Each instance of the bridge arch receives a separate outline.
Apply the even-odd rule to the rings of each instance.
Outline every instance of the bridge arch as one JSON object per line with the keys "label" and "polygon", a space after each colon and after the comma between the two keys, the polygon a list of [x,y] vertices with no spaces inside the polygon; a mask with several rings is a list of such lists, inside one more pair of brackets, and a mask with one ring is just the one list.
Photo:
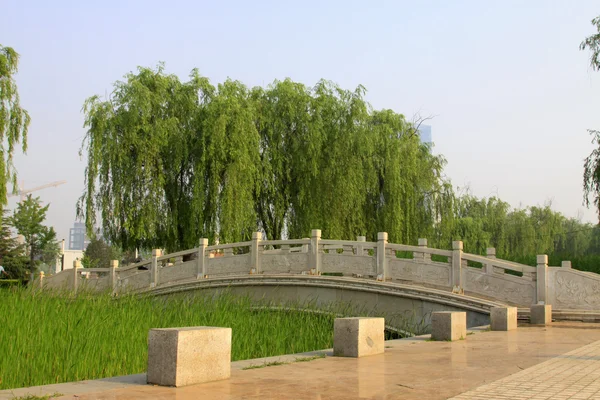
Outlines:
{"label": "bridge arch", "polygon": [[378,283],[374,281],[347,277],[270,275],[249,275],[243,276],[218,277],[170,284],[143,291],[154,296],[166,296],[178,293],[194,293],[200,291],[214,295],[224,292],[250,297],[258,303],[265,301],[272,305],[301,304],[310,303],[318,309],[322,307],[330,309],[332,305],[350,306],[358,310],[384,316],[389,329],[398,332],[413,332],[410,325],[417,322],[425,327],[429,326],[431,313],[435,311],[467,311],[467,325],[471,327],[489,324],[490,307],[499,306],[503,304],[435,289],[407,285]]}

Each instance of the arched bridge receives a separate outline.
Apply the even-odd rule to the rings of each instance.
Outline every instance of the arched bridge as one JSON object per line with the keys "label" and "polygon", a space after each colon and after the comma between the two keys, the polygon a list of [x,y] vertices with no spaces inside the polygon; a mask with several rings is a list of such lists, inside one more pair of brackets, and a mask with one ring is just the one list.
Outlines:
{"label": "arched bridge", "polygon": [[512,305],[519,307],[520,314],[526,316],[530,305],[538,303],[552,304],[555,319],[600,320],[600,275],[574,270],[567,261],[560,267],[548,267],[546,255],[537,256],[538,265],[534,267],[497,259],[494,249],[488,249],[486,257],[464,253],[460,241],[453,243],[453,251],[429,248],[425,239],[420,239],[418,246],[387,243],[387,233],[378,233],[378,242],[367,242],[363,236],[354,241],[323,240],[319,230],[313,230],[311,238],[292,240],[261,240],[263,234],[255,233],[251,241],[210,246],[204,238],[198,248],[163,255],[160,250],[154,250],[152,258],[132,265],[120,267],[116,261],[108,268],[84,269],[76,262],[74,268],[38,280],[37,284],[45,288],[91,289],[101,291],[150,293],[159,296],[200,290],[218,293],[225,290],[250,296],[255,299],[279,303],[310,301],[318,306],[336,303],[347,303],[385,315],[389,325],[400,329],[408,313],[427,322],[430,311],[449,310],[465,310],[468,314],[468,326],[487,324],[491,306]]}

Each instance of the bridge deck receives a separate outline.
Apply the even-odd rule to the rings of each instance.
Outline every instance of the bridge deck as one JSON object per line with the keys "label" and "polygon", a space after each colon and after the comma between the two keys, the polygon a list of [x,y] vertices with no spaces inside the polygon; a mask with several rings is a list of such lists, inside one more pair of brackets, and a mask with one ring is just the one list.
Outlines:
{"label": "bridge deck", "polygon": [[[168,388],[143,385],[144,375],[140,375],[124,378],[122,384],[128,387],[114,389],[117,380],[46,386],[45,393],[59,392],[65,394],[64,399],[135,399],[150,398],[173,399],[342,399],[375,398],[398,399],[444,399],[463,394],[459,399],[528,398],[567,398],[555,390],[559,385],[563,394],[572,393],[582,389],[575,398],[589,398],[582,395],[595,393],[596,387],[583,387],[591,378],[582,380],[578,377],[597,377],[600,373],[600,325],[574,322],[557,322],[548,327],[520,326],[518,330],[509,332],[478,332],[468,336],[466,340],[454,342],[430,342],[423,338],[388,341],[385,354],[358,359],[348,359],[331,357],[305,362],[247,370],[241,369],[253,361],[234,362],[230,380],[182,388]],[[13,391],[14,395],[43,392],[30,388]],[[0,392],[0,399],[4,398],[6,392]]]}

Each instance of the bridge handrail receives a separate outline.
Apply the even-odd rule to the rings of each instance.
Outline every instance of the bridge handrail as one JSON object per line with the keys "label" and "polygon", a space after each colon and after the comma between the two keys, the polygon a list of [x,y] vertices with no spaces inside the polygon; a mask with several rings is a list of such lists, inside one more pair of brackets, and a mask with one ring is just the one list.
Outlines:
{"label": "bridge handrail", "polygon": [[397,251],[406,251],[410,252],[430,254],[443,256],[450,257],[452,256],[452,251],[432,248],[408,245],[398,244],[394,244],[388,243],[385,248]]}
{"label": "bridge handrail", "polygon": [[[283,240],[262,240],[263,233],[253,233],[250,241],[207,246],[207,239],[202,239],[197,247],[162,255],[159,249],[152,253],[156,256],[119,268],[117,262],[111,263],[111,268],[82,268],[79,260],[74,261],[75,270],[66,269],[59,273],[45,277],[41,273],[38,281],[41,287],[55,288],[70,285],[76,291],[81,277],[90,278],[92,272],[95,281],[89,286],[102,287],[112,287],[115,293],[131,288],[135,290],[145,287],[149,290],[182,281],[207,279],[222,275],[234,275],[239,276],[269,274],[304,275],[339,274],[360,279],[375,279],[379,282],[396,281],[408,281],[418,285],[422,284],[489,296],[521,304],[531,304],[542,301],[587,309],[597,303],[600,310],[600,299],[596,294],[600,275],[572,269],[570,261],[564,261],[560,267],[548,266],[548,255],[538,255],[535,267],[497,258],[495,248],[486,248],[486,256],[463,252],[463,242],[453,241],[453,250],[429,248],[425,238],[418,239],[418,245],[388,243],[386,232],[377,233],[377,241],[366,241],[364,236],[358,236],[356,240],[343,240],[321,239],[320,230],[314,229],[310,238]],[[173,268],[161,269],[162,265],[169,259],[176,259]],[[512,271],[523,274],[522,278],[507,276],[502,273]],[[193,262],[180,263],[181,258],[192,254]],[[401,256],[398,252],[410,253],[399,263],[396,257]],[[571,294],[574,287],[583,294],[576,298]],[[429,255],[448,259],[444,263]],[[473,269],[479,266],[472,263],[483,264],[483,269]],[[462,274],[468,266],[468,274]]]}
{"label": "bridge handrail", "polygon": [[77,268],[77,273],[80,274],[83,272],[100,272],[104,273],[104,272],[108,273],[110,270],[110,268]]}
{"label": "bridge handrail", "polygon": [[377,242],[358,241],[344,240],[331,240],[323,239],[325,240],[320,240],[319,243],[323,245],[328,245],[351,246],[361,246],[364,248],[373,248],[377,246]]}
{"label": "bridge handrail", "polygon": [[152,261],[151,259],[146,259],[148,260],[143,260],[137,263],[131,264],[123,267],[119,267],[118,270],[120,272],[125,272],[130,270],[135,269],[142,266],[149,265],[153,262]]}
{"label": "bridge handrail", "polygon": [[252,245],[252,241],[247,241],[245,242],[240,242],[228,244],[223,244],[207,246],[206,249],[208,251],[223,250],[232,248],[247,247],[251,246]]}
{"label": "bridge handrail", "polygon": [[163,255],[157,258],[158,261],[169,260],[167,259],[179,257],[196,253],[200,250],[197,248],[191,248],[193,249],[189,249],[180,251],[173,253]]}
{"label": "bridge handrail", "polygon": [[259,245],[263,246],[267,246],[269,245],[273,246],[280,245],[290,245],[290,246],[294,245],[298,246],[299,245],[303,245],[310,244],[310,239],[295,239],[293,240],[267,240],[261,241],[260,240]]}
{"label": "bridge handrail", "polygon": [[536,268],[534,267],[516,263],[504,260],[482,256],[477,255],[468,253],[463,253],[462,256],[463,259],[484,264],[490,264],[494,266],[518,272],[535,272]]}

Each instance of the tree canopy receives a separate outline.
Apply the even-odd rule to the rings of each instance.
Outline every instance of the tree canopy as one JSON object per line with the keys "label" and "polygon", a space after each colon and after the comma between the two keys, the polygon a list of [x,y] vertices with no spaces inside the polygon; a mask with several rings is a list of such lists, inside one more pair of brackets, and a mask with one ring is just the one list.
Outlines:
{"label": "tree canopy", "polygon": [[432,154],[428,146],[420,142],[414,126],[401,115],[389,110],[375,111],[364,99],[365,89],[345,90],[329,81],[320,81],[312,88],[290,80],[276,81],[265,88],[248,88],[239,81],[228,80],[214,87],[194,69],[186,83],[166,73],[161,64],[157,69],[141,68],[116,84],[111,97],[103,100],[96,96],[89,98],[83,108],[87,133],[82,150],[87,152],[86,189],[78,204],[78,211],[91,230],[100,215],[105,234],[110,241],[126,249],[161,246],[171,250],[194,247],[202,237],[227,242],[249,239],[254,231],[262,228],[269,238],[278,239],[285,235],[300,237],[309,236],[311,228],[320,227],[328,238],[351,238],[361,234],[373,237],[377,231],[387,231],[393,241],[410,241],[427,232],[444,210],[444,194],[450,189],[442,176],[444,158]]}
{"label": "tree canopy", "polygon": [[111,260],[119,260],[121,257],[120,250],[113,247],[100,238],[93,237],[84,252],[82,260],[82,266],[85,268],[109,268]]}
{"label": "tree canopy", "polygon": [[0,204],[7,204],[7,184],[11,184],[16,188],[16,172],[13,163],[13,158],[15,150],[20,143],[23,152],[27,151],[27,135],[30,118],[28,112],[20,107],[20,100],[14,76],[18,69],[19,55],[15,50],[10,47],[5,47],[0,44]]}
{"label": "tree canopy", "polygon": [[[597,146],[588,157],[584,160],[583,188],[584,190],[584,204],[589,207],[590,203],[594,205],[600,219],[600,131],[589,129],[588,131],[592,136],[592,143]],[[597,32],[587,37],[580,45],[580,50],[591,50],[590,65],[593,70],[600,71],[600,15],[591,21]],[[590,201],[590,196],[593,199]]]}
{"label": "tree canopy", "polygon": [[11,221],[10,217],[7,217],[8,210],[3,210],[0,227],[0,265],[4,267],[7,273],[9,278],[22,280],[27,278],[29,260],[25,253],[25,249],[24,245],[19,243],[17,239],[13,236]]}
{"label": "tree canopy", "polygon": [[11,222],[19,234],[24,237],[26,250],[29,257],[29,268],[32,275],[35,272],[38,265],[42,263],[51,264],[55,262],[59,251],[59,247],[56,238],[56,233],[52,227],[48,227],[43,224],[46,218],[46,213],[50,205],[42,206],[39,203],[39,198],[33,198],[30,194],[26,199],[19,203],[11,218]]}

